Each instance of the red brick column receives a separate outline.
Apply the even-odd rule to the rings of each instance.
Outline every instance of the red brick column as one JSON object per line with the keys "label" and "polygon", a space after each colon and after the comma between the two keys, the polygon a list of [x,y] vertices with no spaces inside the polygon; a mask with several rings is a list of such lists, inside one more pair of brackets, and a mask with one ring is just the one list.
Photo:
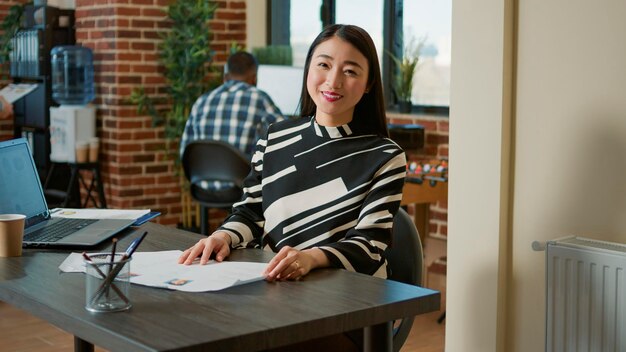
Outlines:
{"label": "red brick column", "polygon": [[[167,160],[166,145],[163,128],[153,127],[151,117],[138,114],[136,106],[128,101],[133,89],[143,86],[148,94],[157,97],[164,92],[165,81],[160,73],[162,69],[158,63],[158,51],[159,33],[168,30],[170,25],[166,19],[165,9],[170,0],[131,0],[104,3],[96,0],[76,0],[76,41],[94,50],[96,98],[93,103],[97,108],[97,132],[101,140],[101,160],[108,206],[114,208],[149,208],[163,213],[157,222],[174,225],[180,222],[181,208],[181,189],[172,160]],[[245,43],[245,1],[229,1],[216,1],[219,7],[210,25],[212,29],[211,47],[216,52],[214,65],[220,72],[232,42]],[[178,145],[170,145],[171,150],[176,150]]]}

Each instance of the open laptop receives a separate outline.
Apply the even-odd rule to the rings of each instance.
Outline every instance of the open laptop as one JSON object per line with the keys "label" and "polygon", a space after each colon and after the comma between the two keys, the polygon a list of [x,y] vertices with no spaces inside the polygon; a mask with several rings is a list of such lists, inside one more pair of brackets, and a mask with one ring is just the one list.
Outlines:
{"label": "open laptop", "polygon": [[89,247],[94,246],[111,237],[132,224],[134,220],[104,219],[71,219],[51,218],[37,171],[27,140],[22,138],[0,142],[0,214],[22,214],[26,215],[23,247],[46,247],[50,246],[59,247]]}

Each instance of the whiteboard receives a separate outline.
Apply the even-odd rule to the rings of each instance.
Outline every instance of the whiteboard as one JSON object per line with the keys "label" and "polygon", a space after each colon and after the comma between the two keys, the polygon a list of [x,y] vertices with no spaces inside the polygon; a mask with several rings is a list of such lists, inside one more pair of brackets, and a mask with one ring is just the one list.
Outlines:
{"label": "whiteboard", "polygon": [[278,107],[284,115],[298,115],[299,113],[297,106],[299,102],[302,86],[303,68],[299,67],[272,65],[259,65],[257,77],[257,87],[267,93]]}

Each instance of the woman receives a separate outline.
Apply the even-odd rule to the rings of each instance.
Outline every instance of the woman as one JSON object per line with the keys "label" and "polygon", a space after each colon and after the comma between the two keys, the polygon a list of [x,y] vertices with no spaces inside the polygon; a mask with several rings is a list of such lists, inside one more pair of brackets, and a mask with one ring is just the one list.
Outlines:
{"label": "woman", "polygon": [[204,265],[214,252],[217,262],[228,256],[232,248],[258,246],[278,252],[268,265],[264,273],[267,281],[300,279],[315,268],[336,267],[385,278],[387,274],[383,252],[390,243],[392,222],[400,203],[405,173],[406,158],[401,148],[388,138],[384,101],[377,55],[372,39],[362,28],[349,25],[331,25],[318,35],[307,53],[300,104],[302,117],[272,124],[264,138],[258,141],[252,160],[252,170],[245,181],[243,199],[233,206],[233,212],[219,229],[182,253],[178,263],[191,264],[199,255]]}

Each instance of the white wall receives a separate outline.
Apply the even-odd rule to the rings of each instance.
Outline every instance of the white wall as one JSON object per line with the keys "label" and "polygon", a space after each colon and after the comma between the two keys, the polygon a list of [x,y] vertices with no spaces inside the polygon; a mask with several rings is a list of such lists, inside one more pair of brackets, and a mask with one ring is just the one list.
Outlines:
{"label": "white wall", "polygon": [[572,234],[613,241],[626,242],[626,23],[626,3],[622,1],[532,0],[519,3],[519,33],[517,82],[515,199],[514,206],[511,330],[515,331],[511,343],[519,351],[537,350],[543,341],[534,337],[544,337],[544,280],[545,265],[544,254],[529,250],[532,240],[545,240]]}
{"label": "white wall", "polygon": [[[545,335],[545,253],[531,251],[532,240],[546,240],[573,234],[611,241],[626,242],[626,23],[626,3],[614,0],[595,1],[569,0],[529,0],[516,2],[517,29],[513,37],[515,55],[512,60],[506,60],[507,48],[504,44],[499,52],[494,37],[506,32],[507,23],[512,24],[515,17],[499,16],[511,1],[485,0],[466,2],[456,0],[453,4],[452,85],[450,140],[449,252],[446,351],[544,351]],[[507,106],[506,94],[498,97],[498,83],[494,77],[503,77],[501,90],[506,92],[509,82],[513,90],[511,132],[513,137],[507,141],[506,131],[497,132],[499,125],[506,129],[509,116],[505,107],[499,120],[496,116],[498,108]],[[498,163],[496,153],[505,151],[508,145],[512,147],[510,176],[506,175],[506,162]],[[506,63],[514,63],[513,79],[507,81]],[[495,223],[506,223],[509,214],[509,225],[496,227]],[[511,202],[503,201],[508,193],[511,197]],[[499,201],[500,210],[493,209]]]}
{"label": "white wall", "polygon": [[510,142],[512,42],[512,1],[489,0],[453,1],[450,136],[450,168],[448,210],[448,249],[446,339],[446,351],[496,351],[503,343],[506,284],[505,280],[508,239],[508,193]]}

